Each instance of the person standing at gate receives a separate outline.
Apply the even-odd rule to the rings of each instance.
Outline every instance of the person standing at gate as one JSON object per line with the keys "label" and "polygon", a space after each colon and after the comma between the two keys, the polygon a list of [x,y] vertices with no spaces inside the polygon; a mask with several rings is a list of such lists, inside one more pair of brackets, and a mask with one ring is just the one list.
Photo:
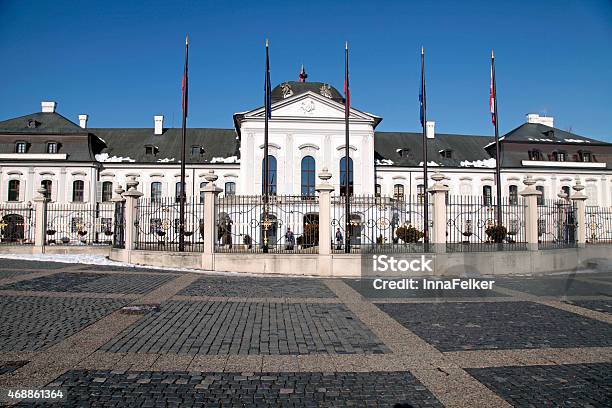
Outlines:
{"label": "person standing at gate", "polygon": [[290,228],[289,226],[285,235],[286,249],[288,250],[292,250],[294,249],[295,241],[295,237],[293,233]]}
{"label": "person standing at gate", "polygon": [[341,250],[343,241],[344,240],[343,235],[339,227],[337,230],[335,236],[336,246],[336,250]]}

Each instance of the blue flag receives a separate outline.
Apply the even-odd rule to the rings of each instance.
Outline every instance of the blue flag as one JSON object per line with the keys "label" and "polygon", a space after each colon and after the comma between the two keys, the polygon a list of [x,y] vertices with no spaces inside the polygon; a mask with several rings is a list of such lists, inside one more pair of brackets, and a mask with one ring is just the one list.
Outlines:
{"label": "blue flag", "polygon": [[420,111],[420,122],[422,126],[424,125],[423,106],[423,100],[422,87],[419,92]]}
{"label": "blue flag", "polygon": [[265,90],[265,105],[266,113],[269,119],[271,118],[271,94],[270,75],[268,47],[266,42],[266,67]]}

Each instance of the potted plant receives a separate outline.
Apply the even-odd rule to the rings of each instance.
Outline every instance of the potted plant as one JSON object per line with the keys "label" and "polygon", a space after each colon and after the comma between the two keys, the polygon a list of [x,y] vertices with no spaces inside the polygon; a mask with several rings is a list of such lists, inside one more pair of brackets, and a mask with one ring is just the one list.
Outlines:
{"label": "potted plant", "polygon": [[506,227],[505,227],[501,225],[490,225],[492,226],[487,227],[485,231],[486,234],[490,240],[496,243],[503,243],[504,240],[508,234],[507,231]]}
{"label": "potted plant", "polygon": [[61,242],[64,244],[68,244],[70,242],[70,238],[65,236],[61,238]]}
{"label": "potted plant", "polygon": [[406,243],[417,243],[420,239],[424,237],[424,234],[415,227],[408,225],[410,226],[401,226],[396,229],[395,233],[397,237]]}

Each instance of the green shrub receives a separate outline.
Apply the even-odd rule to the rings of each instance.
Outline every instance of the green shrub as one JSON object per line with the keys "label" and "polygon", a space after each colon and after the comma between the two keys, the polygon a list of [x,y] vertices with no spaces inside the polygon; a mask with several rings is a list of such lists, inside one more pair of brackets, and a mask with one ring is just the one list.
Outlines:
{"label": "green shrub", "polygon": [[420,239],[424,237],[424,233],[412,226],[401,226],[396,229],[395,233],[397,237],[406,243],[417,243]]}
{"label": "green shrub", "polygon": [[486,228],[485,232],[489,239],[496,243],[502,243],[508,234],[507,231],[506,227],[505,227],[501,225],[497,226],[498,225],[493,225]]}

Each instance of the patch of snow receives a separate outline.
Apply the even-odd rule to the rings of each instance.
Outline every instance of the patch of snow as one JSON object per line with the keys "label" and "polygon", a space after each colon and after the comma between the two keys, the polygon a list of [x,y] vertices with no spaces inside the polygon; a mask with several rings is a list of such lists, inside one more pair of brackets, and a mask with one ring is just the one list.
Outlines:
{"label": "patch of snow", "polygon": [[590,143],[590,141],[583,140],[579,139],[564,139],[565,142],[574,143]]}
{"label": "patch of snow", "polygon": [[97,154],[95,155],[95,159],[100,162],[135,162],[135,160],[128,157],[122,157],[114,156],[110,157],[108,153],[100,153],[102,154]]}
{"label": "patch of snow", "polygon": [[549,142],[553,142],[555,140],[548,138],[528,138],[529,141]]}
{"label": "patch of snow", "polygon": [[391,160],[387,159],[377,159],[375,162],[376,165],[389,166],[393,165],[395,163]]}
{"label": "patch of snow", "polygon": [[175,161],[175,158],[164,158],[162,159],[158,159],[157,162],[164,163],[171,162]]}
{"label": "patch of snow", "polygon": [[496,166],[496,162],[495,158],[489,158],[489,159],[470,161],[461,161],[460,163],[460,167],[472,167],[491,168],[495,168]]}
{"label": "patch of snow", "polygon": [[[440,166],[440,164],[436,162],[432,161],[427,163],[428,166],[432,166],[437,167],[435,166]],[[423,162],[421,162],[417,165],[419,166],[423,166]]]}
{"label": "patch of snow", "polygon": [[230,156],[230,157],[223,158],[225,157],[215,157],[211,159],[211,163],[239,163],[240,161],[237,156]]}

